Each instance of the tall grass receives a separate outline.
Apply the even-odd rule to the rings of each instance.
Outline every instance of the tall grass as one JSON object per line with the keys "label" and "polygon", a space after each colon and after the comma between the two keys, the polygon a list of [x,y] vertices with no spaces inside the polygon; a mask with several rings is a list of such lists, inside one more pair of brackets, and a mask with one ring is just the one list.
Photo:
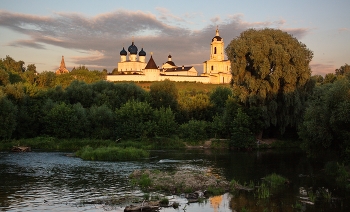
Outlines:
{"label": "tall grass", "polygon": [[75,153],[76,155],[84,160],[101,161],[121,161],[136,160],[146,158],[150,157],[149,156],[149,152],[145,150],[133,148],[133,147],[122,148],[118,147],[100,147],[95,149],[89,146],[86,146]]}
{"label": "tall grass", "polygon": [[264,177],[264,180],[270,183],[271,188],[277,188],[285,183],[286,183],[287,179],[283,177],[282,176],[275,173],[273,173]]}

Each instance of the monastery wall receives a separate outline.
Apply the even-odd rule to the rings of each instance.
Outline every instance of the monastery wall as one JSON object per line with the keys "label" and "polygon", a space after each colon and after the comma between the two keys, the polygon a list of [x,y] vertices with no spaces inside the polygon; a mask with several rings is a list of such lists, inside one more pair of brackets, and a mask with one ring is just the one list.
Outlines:
{"label": "monastery wall", "polygon": [[202,76],[173,76],[154,74],[149,74],[145,75],[107,75],[107,81],[113,81],[111,82],[120,81],[135,81],[139,82],[144,81],[148,82],[153,81],[163,81],[166,79],[177,82],[192,82],[207,83],[211,83],[210,81],[210,77]]}

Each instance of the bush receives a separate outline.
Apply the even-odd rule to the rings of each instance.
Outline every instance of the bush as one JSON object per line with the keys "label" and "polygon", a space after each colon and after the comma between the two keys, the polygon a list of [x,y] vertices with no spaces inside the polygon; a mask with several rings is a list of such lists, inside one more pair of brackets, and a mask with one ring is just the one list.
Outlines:
{"label": "bush", "polygon": [[269,182],[272,188],[276,188],[279,187],[279,186],[284,184],[287,180],[287,179],[281,176],[276,174],[277,173],[275,173],[265,176],[265,181]]}
{"label": "bush", "polygon": [[208,138],[207,131],[208,126],[209,128],[209,124],[205,121],[193,120],[188,121],[190,122],[180,125],[179,129],[180,133],[180,138],[181,138],[187,141],[200,141],[204,140]]}

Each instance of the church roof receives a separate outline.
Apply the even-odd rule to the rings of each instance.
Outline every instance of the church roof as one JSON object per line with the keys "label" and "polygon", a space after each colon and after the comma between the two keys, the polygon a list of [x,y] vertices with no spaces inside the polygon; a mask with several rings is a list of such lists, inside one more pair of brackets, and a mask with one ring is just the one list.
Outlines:
{"label": "church roof", "polygon": [[181,67],[171,68],[165,69],[165,72],[177,72],[184,71],[188,71],[194,66],[189,66],[187,67]]}
{"label": "church roof", "polygon": [[167,61],[166,63],[172,66],[176,66],[174,62],[172,61]]}
{"label": "church roof", "polygon": [[143,47],[139,53],[139,56],[146,56],[146,53],[143,49]]}
{"label": "church roof", "polygon": [[221,41],[223,39],[219,36],[215,36],[212,40],[213,42],[216,38],[216,41]]}
{"label": "church roof", "polygon": [[216,38],[216,41],[221,41],[222,39],[219,35],[219,31],[217,27],[216,32],[216,36],[212,39],[212,43]]}
{"label": "church roof", "polygon": [[146,69],[158,69],[158,68],[154,60],[153,59],[152,54],[145,68]]}
{"label": "church roof", "polygon": [[125,49],[124,50],[124,46],[121,52],[120,50],[120,55],[127,55],[127,53]]}
{"label": "church roof", "polygon": [[129,50],[130,54],[137,54],[138,48],[135,46],[133,40],[132,43],[128,48],[128,52]]}

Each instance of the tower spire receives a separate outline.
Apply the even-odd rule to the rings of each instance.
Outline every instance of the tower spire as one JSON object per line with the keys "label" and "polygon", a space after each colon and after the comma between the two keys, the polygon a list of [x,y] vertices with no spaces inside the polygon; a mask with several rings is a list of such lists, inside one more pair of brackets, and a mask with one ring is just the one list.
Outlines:
{"label": "tower spire", "polygon": [[216,36],[219,36],[219,31],[218,26],[217,24],[216,32]]}
{"label": "tower spire", "polygon": [[60,67],[60,69],[64,69],[67,67],[65,65],[64,56],[62,56]]}

